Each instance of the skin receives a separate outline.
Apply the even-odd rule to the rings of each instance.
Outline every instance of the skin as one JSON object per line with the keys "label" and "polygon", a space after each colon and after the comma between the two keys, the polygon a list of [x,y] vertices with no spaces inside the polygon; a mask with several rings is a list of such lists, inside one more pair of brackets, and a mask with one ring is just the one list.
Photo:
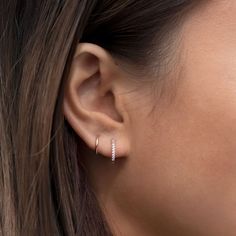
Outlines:
{"label": "skin", "polygon": [[[162,97],[153,95],[154,86],[147,77],[145,82],[139,82],[111,57],[109,53],[98,46],[87,43],[79,44],[76,50],[66,91],[63,105],[65,117],[84,142],[81,146],[81,159],[85,164],[90,181],[114,235],[137,236],[141,235],[170,236],[174,235],[189,236],[232,236],[236,234],[236,93],[236,2],[232,0],[218,1],[207,2],[187,17],[180,31],[179,58],[172,68],[171,72],[166,75],[165,90]],[[115,138],[117,143],[117,159],[113,166],[111,160],[111,138]],[[100,135],[97,157],[94,153],[96,135]],[[170,101],[168,94],[175,94]],[[156,83],[156,88],[162,84]]]}

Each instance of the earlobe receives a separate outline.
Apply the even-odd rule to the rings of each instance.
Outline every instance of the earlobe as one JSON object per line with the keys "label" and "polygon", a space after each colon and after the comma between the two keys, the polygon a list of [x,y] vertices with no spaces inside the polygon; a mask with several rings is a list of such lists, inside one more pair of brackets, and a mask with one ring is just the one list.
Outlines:
{"label": "earlobe", "polygon": [[125,117],[126,113],[123,112],[122,104],[118,95],[120,87],[119,84],[119,75],[117,67],[108,53],[103,49],[96,45],[86,43],[79,44],[75,53],[69,74],[68,83],[65,90],[63,104],[63,110],[65,117],[71,126],[75,131],[91,149],[95,150],[95,141],[97,136],[99,135],[99,149],[97,146],[97,150],[101,155],[114,158],[114,144],[111,144],[112,140],[116,140],[116,157],[127,156],[129,151],[129,146],[127,129],[125,129]]}

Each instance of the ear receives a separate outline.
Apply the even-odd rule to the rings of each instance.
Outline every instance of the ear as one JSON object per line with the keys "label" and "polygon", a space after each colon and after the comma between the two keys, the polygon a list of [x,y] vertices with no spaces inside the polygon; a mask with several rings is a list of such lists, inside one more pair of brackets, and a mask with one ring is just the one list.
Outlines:
{"label": "ear", "polygon": [[111,140],[115,138],[116,144],[116,158],[127,156],[129,155],[130,142],[129,137],[128,130],[126,126],[129,119],[125,107],[122,95],[120,95],[123,91],[122,74],[118,66],[109,53],[98,45],[87,43],[79,43],[76,49],[74,56],[65,90],[63,104],[63,111],[66,119],[75,131],[87,145],[90,148],[94,150],[95,146],[96,137],[99,136],[98,154],[111,158],[112,153],[111,144]]}

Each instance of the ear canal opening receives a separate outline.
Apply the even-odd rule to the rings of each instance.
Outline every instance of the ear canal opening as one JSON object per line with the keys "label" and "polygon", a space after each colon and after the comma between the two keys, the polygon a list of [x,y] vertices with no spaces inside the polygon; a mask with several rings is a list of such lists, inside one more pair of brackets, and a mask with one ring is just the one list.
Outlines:
{"label": "ear canal opening", "polygon": [[[113,107],[116,107],[116,104],[114,94],[110,91],[108,91],[105,96],[111,97],[110,98],[109,100],[110,102]],[[116,114],[111,114],[113,118],[114,119],[119,122],[122,123],[124,122],[123,117],[119,115],[119,113],[117,111],[113,112]]]}

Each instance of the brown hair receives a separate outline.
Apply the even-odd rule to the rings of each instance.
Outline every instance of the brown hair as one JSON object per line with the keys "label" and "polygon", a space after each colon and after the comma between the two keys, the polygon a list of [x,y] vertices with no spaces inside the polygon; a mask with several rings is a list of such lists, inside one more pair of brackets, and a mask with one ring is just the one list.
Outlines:
{"label": "brown hair", "polygon": [[70,0],[66,1],[60,0],[54,1],[44,0],[34,1],[0,0],[0,177],[0,234],[5,236],[26,235],[112,235],[102,212],[99,207],[96,197],[89,185],[85,169],[78,157],[80,155],[78,145],[80,139],[69,125],[64,118],[62,110],[63,93],[74,50],[78,42],[89,42],[97,44],[106,49],[117,58],[121,58],[134,65],[145,66],[143,61],[148,61],[154,40],[158,43],[156,53],[161,47],[161,43],[169,28],[179,21],[183,13],[193,2],[189,0]]}

